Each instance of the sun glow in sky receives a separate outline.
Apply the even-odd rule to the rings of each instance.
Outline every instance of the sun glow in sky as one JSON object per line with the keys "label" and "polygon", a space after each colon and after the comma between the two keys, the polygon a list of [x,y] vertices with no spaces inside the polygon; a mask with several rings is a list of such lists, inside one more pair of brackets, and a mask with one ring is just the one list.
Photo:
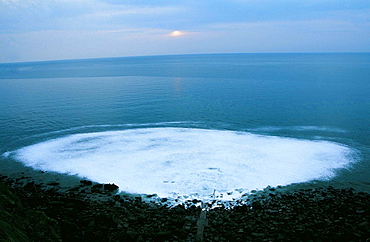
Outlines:
{"label": "sun glow in sky", "polygon": [[185,32],[181,31],[174,31],[170,33],[169,36],[174,37],[185,35]]}
{"label": "sun glow in sky", "polygon": [[[194,0],[182,1],[161,0],[157,1],[144,1],[82,0],[78,1],[64,0],[43,1],[39,0],[0,0],[0,62],[29,61],[59,59],[71,59],[151,55],[214,53],[299,52],[370,52],[370,1],[358,0],[313,0],[297,1],[275,0],[205,0],[200,3]],[[185,34],[187,38],[167,38],[170,37],[183,37]]]}

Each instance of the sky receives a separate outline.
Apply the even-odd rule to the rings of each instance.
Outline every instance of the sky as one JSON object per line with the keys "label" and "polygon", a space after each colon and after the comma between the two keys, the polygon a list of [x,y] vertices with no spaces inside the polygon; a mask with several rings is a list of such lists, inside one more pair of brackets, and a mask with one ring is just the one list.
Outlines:
{"label": "sky", "polygon": [[23,0],[0,0],[0,62],[14,62],[111,57],[188,54],[227,53],[337,52],[370,52],[370,0],[364,0],[183,0]]}

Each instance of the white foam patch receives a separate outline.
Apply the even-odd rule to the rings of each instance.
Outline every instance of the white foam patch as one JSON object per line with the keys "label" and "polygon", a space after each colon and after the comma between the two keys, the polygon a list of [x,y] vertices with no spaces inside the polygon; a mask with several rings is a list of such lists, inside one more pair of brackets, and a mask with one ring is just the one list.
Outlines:
{"label": "white foam patch", "polygon": [[10,156],[36,169],[73,174],[102,183],[115,183],[124,191],[131,193],[148,194],[157,194],[162,197],[170,197],[187,196],[205,199],[216,191],[224,194],[231,192],[238,196],[253,189],[262,189],[269,185],[274,186],[308,181],[316,179],[326,179],[335,176],[335,169],[344,168],[354,161],[351,157],[353,152],[350,148],[333,142],[302,140],[269,136],[262,136],[244,132],[180,128],[141,128],[118,131],[112,131],[92,133],[75,134],[25,147],[10,153]]}

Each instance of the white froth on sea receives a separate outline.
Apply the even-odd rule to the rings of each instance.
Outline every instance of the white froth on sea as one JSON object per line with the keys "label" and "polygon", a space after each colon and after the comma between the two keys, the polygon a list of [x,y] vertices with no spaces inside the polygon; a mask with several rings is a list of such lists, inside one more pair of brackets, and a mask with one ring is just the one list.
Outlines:
{"label": "white froth on sea", "polygon": [[121,190],[130,193],[151,194],[155,193],[162,197],[174,197],[186,195],[201,198],[209,198],[213,192],[222,193],[231,192],[237,189],[243,193],[255,189],[262,189],[269,185],[274,186],[308,181],[316,179],[328,179],[334,176],[336,169],[348,167],[353,161],[352,155],[353,151],[347,147],[334,142],[305,140],[270,136],[264,136],[243,132],[182,128],[140,128],[120,131],[74,134],[25,147],[10,153],[12,157],[29,166],[36,169],[77,175],[97,182],[117,184]]}

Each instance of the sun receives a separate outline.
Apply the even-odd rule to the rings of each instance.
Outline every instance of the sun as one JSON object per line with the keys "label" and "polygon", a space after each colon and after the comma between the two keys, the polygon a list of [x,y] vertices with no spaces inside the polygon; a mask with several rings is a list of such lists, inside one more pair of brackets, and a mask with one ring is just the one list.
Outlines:
{"label": "sun", "polygon": [[173,37],[182,36],[180,35],[185,35],[185,32],[181,31],[174,31],[170,33],[169,36]]}

